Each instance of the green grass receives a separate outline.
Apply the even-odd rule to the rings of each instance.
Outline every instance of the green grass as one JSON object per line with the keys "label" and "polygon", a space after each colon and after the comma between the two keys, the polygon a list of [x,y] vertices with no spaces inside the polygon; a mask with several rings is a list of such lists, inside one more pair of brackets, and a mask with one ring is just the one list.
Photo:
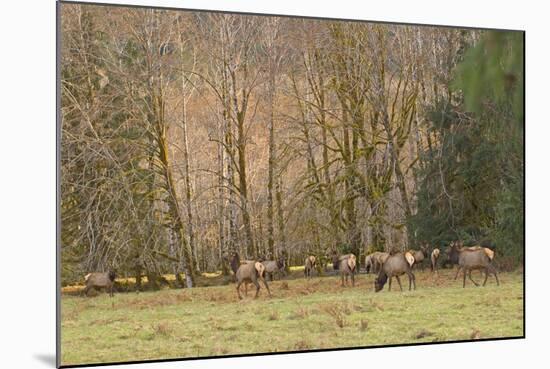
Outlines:
{"label": "green grass", "polygon": [[[249,288],[249,297],[241,301],[237,299],[234,285],[140,293],[117,294],[112,299],[105,294],[92,298],[62,296],[62,365],[76,364],[205,356],[360,346],[502,337],[523,335],[523,278],[520,272],[500,274],[501,286],[497,288],[494,279],[489,279],[486,287],[474,287],[468,280],[467,288],[463,289],[461,280],[453,281],[451,271],[442,271],[438,279],[427,273],[417,272],[417,291],[400,292],[395,280],[392,292],[373,293],[373,275],[359,275],[355,288],[341,288],[337,277],[315,278],[309,281],[300,279],[269,283],[274,297],[269,298],[263,288],[258,299],[252,299],[254,290]],[[405,289],[408,285],[408,278],[401,278]],[[474,279],[480,280],[479,274],[474,272]]]}

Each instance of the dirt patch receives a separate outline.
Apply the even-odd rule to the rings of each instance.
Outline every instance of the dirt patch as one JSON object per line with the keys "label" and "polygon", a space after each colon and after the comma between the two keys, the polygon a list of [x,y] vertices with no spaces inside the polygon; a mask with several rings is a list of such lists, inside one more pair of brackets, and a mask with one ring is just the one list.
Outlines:
{"label": "dirt patch", "polygon": [[312,346],[308,341],[304,340],[299,340],[301,341],[296,342],[293,348],[296,350],[304,350],[311,349],[312,347]]}
{"label": "dirt patch", "polygon": [[434,333],[424,329],[423,329],[419,331],[414,335],[415,340],[416,339],[421,339],[426,337],[433,336],[434,334]]}

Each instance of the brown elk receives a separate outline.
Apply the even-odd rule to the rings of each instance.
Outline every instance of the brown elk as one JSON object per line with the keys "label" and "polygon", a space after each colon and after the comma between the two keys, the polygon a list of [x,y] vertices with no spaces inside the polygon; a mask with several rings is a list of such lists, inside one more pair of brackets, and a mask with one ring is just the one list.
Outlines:
{"label": "brown elk", "polygon": [[461,270],[463,271],[463,288],[465,288],[466,278],[467,273],[469,278],[476,286],[480,285],[471,278],[471,270],[480,270],[485,273],[485,278],[483,284],[485,287],[489,274],[494,274],[496,281],[498,287],[499,285],[499,281],[496,269],[492,262],[494,258],[494,251],[488,248],[479,246],[463,247],[462,242],[451,242],[449,252],[449,258],[453,263],[457,262],[458,266],[457,272],[454,279],[456,280]]}
{"label": "brown elk", "polygon": [[309,255],[305,260],[304,272],[305,276],[307,279],[311,278],[312,273],[316,266],[316,257],[312,255]]}
{"label": "brown elk", "polygon": [[367,274],[372,271],[374,273],[375,260],[374,259],[373,254],[368,254],[370,255],[366,255],[365,260],[365,269]]}
{"label": "brown elk", "polygon": [[401,292],[402,290],[402,286],[399,277],[400,275],[407,274],[409,279],[409,290],[411,290],[411,283],[416,290],[415,276],[412,271],[412,266],[414,263],[414,257],[408,252],[404,253],[399,253],[388,256],[382,264],[378,275],[374,282],[375,288],[375,292],[381,291],[389,278],[389,291],[391,291],[391,282],[393,276],[397,279]]}
{"label": "brown elk", "polygon": [[240,293],[240,287],[242,283],[245,283],[245,293],[246,295],[247,283],[253,283],[256,287],[255,299],[258,297],[260,286],[258,279],[262,281],[267,290],[270,297],[271,295],[269,287],[264,277],[265,275],[265,267],[261,262],[255,261],[247,261],[241,262],[238,254],[236,251],[233,255],[231,262],[231,267],[235,275],[237,283],[236,289],[239,299],[243,299]]}
{"label": "brown elk", "polygon": [[437,264],[440,254],[440,250],[437,248],[436,248],[432,250],[432,251],[430,259],[431,259],[431,268],[432,272],[434,272],[438,274],[437,268]]}
{"label": "brown elk", "polygon": [[332,257],[331,256],[334,272],[339,271],[342,279],[342,286],[344,286],[344,277],[347,285],[348,277],[351,276],[352,284],[354,287],[354,276],[356,269],[357,261],[355,255],[351,253],[339,256],[336,252],[333,252]]}
{"label": "brown elk", "polygon": [[389,257],[389,253],[377,251],[371,254],[370,253],[372,263],[372,267],[373,273],[378,273],[382,264],[383,264],[385,260]]}
{"label": "brown elk", "polygon": [[[348,277],[351,277],[352,286],[356,285],[355,284],[356,259],[356,257],[354,254],[348,254],[339,257],[338,260],[333,260],[333,264],[335,261],[338,265],[338,270],[340,271],[341,279],[341,285],[343,286],[347,285],[348,281]],[[343,283],[345,278],[345,284]]]}
{"label": "brown elk", "polygon": [[114,270],[110,270],[109,272],[94,272],[90,273],[85,276],[85,282],[86,286],[83,292],[84,295],[87,295],[90,289],[97,288],[97,289],[104,288],[108,290],[110,297],[114,297],[113,288],[116,275]]}
{"label": "brown elk", "polygon": [[265,269],[266,276],[269,275],[271,281],[273,281],[273,274],[275,273],[279,274],[279,278],[281,275],[286,275],[285,269],[286,265],[285,259],[284,255],[282,255],[276,260],[263,261],[262,264],[264,265]]}
{"label": "brown elk", "polygon": [[428,248],[428,244],[424,244],[426,245],[420,247],[420,250],[409,250],[409,253],[413,256],[415,261],[412,267],[414,268],[416,265],[420,265],[421,270],[425,269],[424,268],[424,260],[426,260],[430,254],[429,255]]}

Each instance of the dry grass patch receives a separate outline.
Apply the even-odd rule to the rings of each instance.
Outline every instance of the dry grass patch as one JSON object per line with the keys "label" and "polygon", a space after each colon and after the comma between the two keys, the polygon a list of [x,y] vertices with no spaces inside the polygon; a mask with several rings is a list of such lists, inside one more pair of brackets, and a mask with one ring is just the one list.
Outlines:
{"label": "dry grass patch", "polygon": [[153,327],[154,334],[160,336],[166,337],[170,337],[174,331],[174,330],[168,323],[164,322],[159,322],[161,323],[154,324]]}
{"label": "dry grass patch", "polygon": [[308,308],[302,307],[300,307],[294,311],[289,317],[289,319],[303,319],[307,318],[310,314],[310,312]]}
{"label": "dry grass patch", "polygon": [[270,321],[272,321],[279,320],[280,316],[280,313],[277,311],[273,311],[269,314],[268,319]]}
{"label": "dry grass patch", "polygon": [[470,339],[475,340],[480,339],[481,337],[481,332],[479,330],[475,329],[470,335]]}
{"label": "dry grass patch", "polygon": [[307,350],[312,348],[312,347],[311,343],[306,340],[301,340],[297,342],[296,342],[293,348],[296,350]]}
{"label": "dry grass patch", "polygon": [[325,304],[327,305],[323,305],[322,310],[334,319],[334,321],[338,327],[342,328],[345,326],[346,320],[345,322],[344,311],[345,309],[340,306],[336,304]]}

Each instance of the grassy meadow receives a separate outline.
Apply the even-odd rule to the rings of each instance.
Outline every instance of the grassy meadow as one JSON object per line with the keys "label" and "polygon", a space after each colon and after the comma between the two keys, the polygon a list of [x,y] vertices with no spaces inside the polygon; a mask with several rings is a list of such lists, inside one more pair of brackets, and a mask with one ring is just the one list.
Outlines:
{"label": "grassy meadow", "polygon": [[[462,289],[462,280],[453,281],[454,270],[442,270],[438,278],[427,272],[417,272],[417,291],[408,292],[408,278],[401,278],[405,291],[401,293],[395,279],[392,285],[392,293],[385,290],[375,294],[373,288],[373,275],[359,274],[355,288],[339,286],[340,280],[334,276],[317,278],[307,281],[301,278],[270,282],[273,297],[269,298],[263,287],[257,300],[253,300],[254,289],[249,287],[248,298],[238,301],[234,284],[220,286],[138,293],[120,293],[111,298],[105,292],[96,297],[62,296],[61,348],[63,365],[91,363],[192,357],[361,346],[519,336],[523,335],[523,277],[520,271],[500,274],[501,286],[497,288],[494,278],[488,280],[486,287],[475,287],[468,280],[466,289]],[[474,279],[481,280],[479,272],[473,272]]]}

